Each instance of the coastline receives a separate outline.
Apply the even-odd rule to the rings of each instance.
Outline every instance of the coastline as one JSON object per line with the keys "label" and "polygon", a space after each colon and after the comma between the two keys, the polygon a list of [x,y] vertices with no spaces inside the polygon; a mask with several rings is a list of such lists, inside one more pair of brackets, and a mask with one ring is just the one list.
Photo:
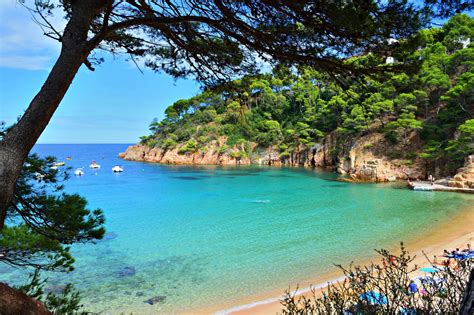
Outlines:
{"label": "coastline", "polygon": [[[432,232],[422,237],[418,236],[414,236],[404,241],[404,245],[411,254],[416,256],[413,263],[420,267],[430,265],[424,256],[425,253],[431,260],[435,254],[440,258],[444,249],[464,248],[468,243],[474,244],[474,207],[467,207],[459,210],[459,213],[447,222],[442,222],[432,228]],[[227,304],[204,310],[197,310],[196,313],[217,314],[221,315],[225,314],[244,315],[274,314],[282,311],[280,300],[287,286],[278,292],[267,292],[253,297],[253,299],[248,299],[232,305]],[[315,288],[317,292],[322,290],[327,286],[328,282],[334,282],[343,279],[342,271],[336,270],[335,271],[319,275],[298,284],[298,295],[311,295],[311,287]],[[374,251],[365,259],[353,261],[354,263],[362,265],[370,263],[376,256]],[[399,249],[399,244],[398,243],[386,249],[397,253]],[[296,284],[292,284],[290,287],[292,291],[296,288]]]}

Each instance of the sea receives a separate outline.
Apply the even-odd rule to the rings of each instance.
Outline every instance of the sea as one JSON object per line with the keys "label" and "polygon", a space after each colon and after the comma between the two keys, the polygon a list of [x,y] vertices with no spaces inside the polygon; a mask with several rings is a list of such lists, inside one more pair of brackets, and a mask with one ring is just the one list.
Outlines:
{"label": "sea", "polygon": [[[65,184],[66,192],[79,194],[87,198],[89,209],[102,208],[106,217],[106,238],[96,243],[73,245],[72,252],[76,259],[75,270],[69,273],[47,273],[47,286],[54,289],[70,282],[80,291],[85,310],[105,314],[171,314],[213,309],[253,301],[258,296],[296,288],[297,284],[335,270],[335,264],[344,264],[374,255],[374,249],[393,247],[400,241],[422,239],[436,227],[474,204],[474,195],[450,193],[416,192],[406,189],[404,183],[376,184],[356,184],[338,181],[337,174],[316,169],[292,167],[252,166],[177,166],[127,161],[118,158],[118,153],[126,151],[128,144],[43,144],[35,146],[33,151],[42,156],[55,156],[72,168],[70,178]],[[13,270],[0,265],[0,281],[19,283],[25,279],[26,270]],[[99,171],[88,168],[92,159],[102,166]],[[72,171],[80,166],[84,168],[84,176],[75,176]],[[123,173],[112,173],[111,168],[121,164]]]}

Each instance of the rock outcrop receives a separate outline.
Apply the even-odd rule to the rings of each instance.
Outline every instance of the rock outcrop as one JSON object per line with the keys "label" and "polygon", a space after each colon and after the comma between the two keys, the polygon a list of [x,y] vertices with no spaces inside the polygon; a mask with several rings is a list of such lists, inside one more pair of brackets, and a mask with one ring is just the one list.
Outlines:
{"label": "rock outcrop", "polygon": [[192,153],[179,154],[179,147],[169,150],[164,150],[160,148],[151,148],[145,145],[138,144],[128,147],[125,153],[120,153],[118,156],[126,160],[141,161],[166,164],[191,165],[247,165],[252,164],[251,160],[246,157],[233,157],[232,152],[222,152],[220,149],[225,142],[225,138],[220,140],[211,142],[207,146],[205,151],[200,151]]}
{"label": "rock outcrop", "polygon": [[14,289],[3,283],[0,283],[0,314],[12,314],[35,315],[52,315],[52,313],[46,309],[43,303],[31,298],[25,294]]}
{"label": "rock outcrop", "polygon": [[375,133],[358,138],[349,148],[348,152],[339,156],[336,166],[338,173],[349,175],[353,181],[383,182],[392,181],[398,179],[415,179],[423,177],[423,166],[421,161],[417,160],[390,159],[384,155],[390,145],[381,133]]}
{"label": "rock outcrop", "polygon": [[464,166],[458,170],[456,174],[452,179],[448,181],[447,185],[451,187],[464,188],[474,188],[474,155],[471,155],[466,158]]}
{"label": "rock outcrop", "polygon": [[[179,146],[171,150],[163,150],[159,148],[152,148],[140,144],[129,147],[124,153],[120,153],[119,157],[127,160],[142,161],[166,164],[199,165],[245,165],[256,164],[277,166],[282,165],[312,167],[320,167],[336,171],[341,174],[348,175],[351,180],[356,181],[381,182],[392,181],[398,179],[417,179],[424,178],[424,164],[418,157],[412,160],[389,158],[385,155],[392,145],[388,143],[383,134],[379,133],[372,133],[358,138],[349,142],[341,144],[335,133],[327,135],[322,141],[311,148],[300,147],[288,156],[282,158],[279,151],[271,147],[264,149],[258,149],[254,143],[250,148],[251,153],[244,156],[235,154],[239,149],[232,149],[222,152],[221,148],[226,144],[226,137],[213,141],[206,146],[205,150],[193,153],[179,154]],[[240,148],[240,153],[244,149]]]}

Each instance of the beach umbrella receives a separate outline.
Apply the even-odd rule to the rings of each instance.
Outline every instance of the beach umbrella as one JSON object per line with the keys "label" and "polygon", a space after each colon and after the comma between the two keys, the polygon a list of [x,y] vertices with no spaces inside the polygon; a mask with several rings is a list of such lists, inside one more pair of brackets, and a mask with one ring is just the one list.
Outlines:
{"label": "beach umbrella", "polygon": [[369,291],[360,295],[360,298],[365,301],[366,301],[370,304],[375,305],[384,305],[388,303],[387,297],[384,295],[378,292],[373,291]]}
{"label": "beach umbrella", "polygon": [[426,268],[422,268],[419,270],[427,273],[434,273],[439,271],[439,269],[432,267],[424,267]]}

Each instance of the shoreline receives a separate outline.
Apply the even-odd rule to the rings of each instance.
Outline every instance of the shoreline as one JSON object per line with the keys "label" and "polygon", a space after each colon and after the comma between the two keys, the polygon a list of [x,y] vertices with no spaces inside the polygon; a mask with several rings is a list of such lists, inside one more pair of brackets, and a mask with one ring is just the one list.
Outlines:
{"label": "shoreline", "polygon": [[[404,241],[404,245],[411,255],[416,257],[413,263],[419,267],[428,266],[429,263],[424,256],[425,253],[431,260],[436,255],[440,258],[444,249],[451,250],[455,248],[464,248],[468,243],[474,244],[474,207],[467,207],[459,210],[461,212],[447,222],[442,222],[432,228],[433,232],[426,235],[422,238],[421,235],[413,236]],[[282,307],[280,302],[286,288],[281,288],[278,294],[276,291],[263,293],[258,295],[253,299],[248,299],[232,305],[228,304],[217,307],[197,311],[197,313],[215,314],[222,315],[226,314],[241,315],[248,315],[253,314],[257,315],[281,313]],[[312,296],[311,288],[315,288],[317,293],[326,288],[328,283],[337,282],[344,278],[341,271],[338,270],[333,272],[328,272],[299,283],[298,296],[303,295]],[[354,261],[355,264],[362,265],[369,264],[377,256],[373,251],[367,258]],[[397,243],[387,249],[396,253],[399,252],[400,245]],[[292,283],[289,287],[294,293],[296,285]]]}

